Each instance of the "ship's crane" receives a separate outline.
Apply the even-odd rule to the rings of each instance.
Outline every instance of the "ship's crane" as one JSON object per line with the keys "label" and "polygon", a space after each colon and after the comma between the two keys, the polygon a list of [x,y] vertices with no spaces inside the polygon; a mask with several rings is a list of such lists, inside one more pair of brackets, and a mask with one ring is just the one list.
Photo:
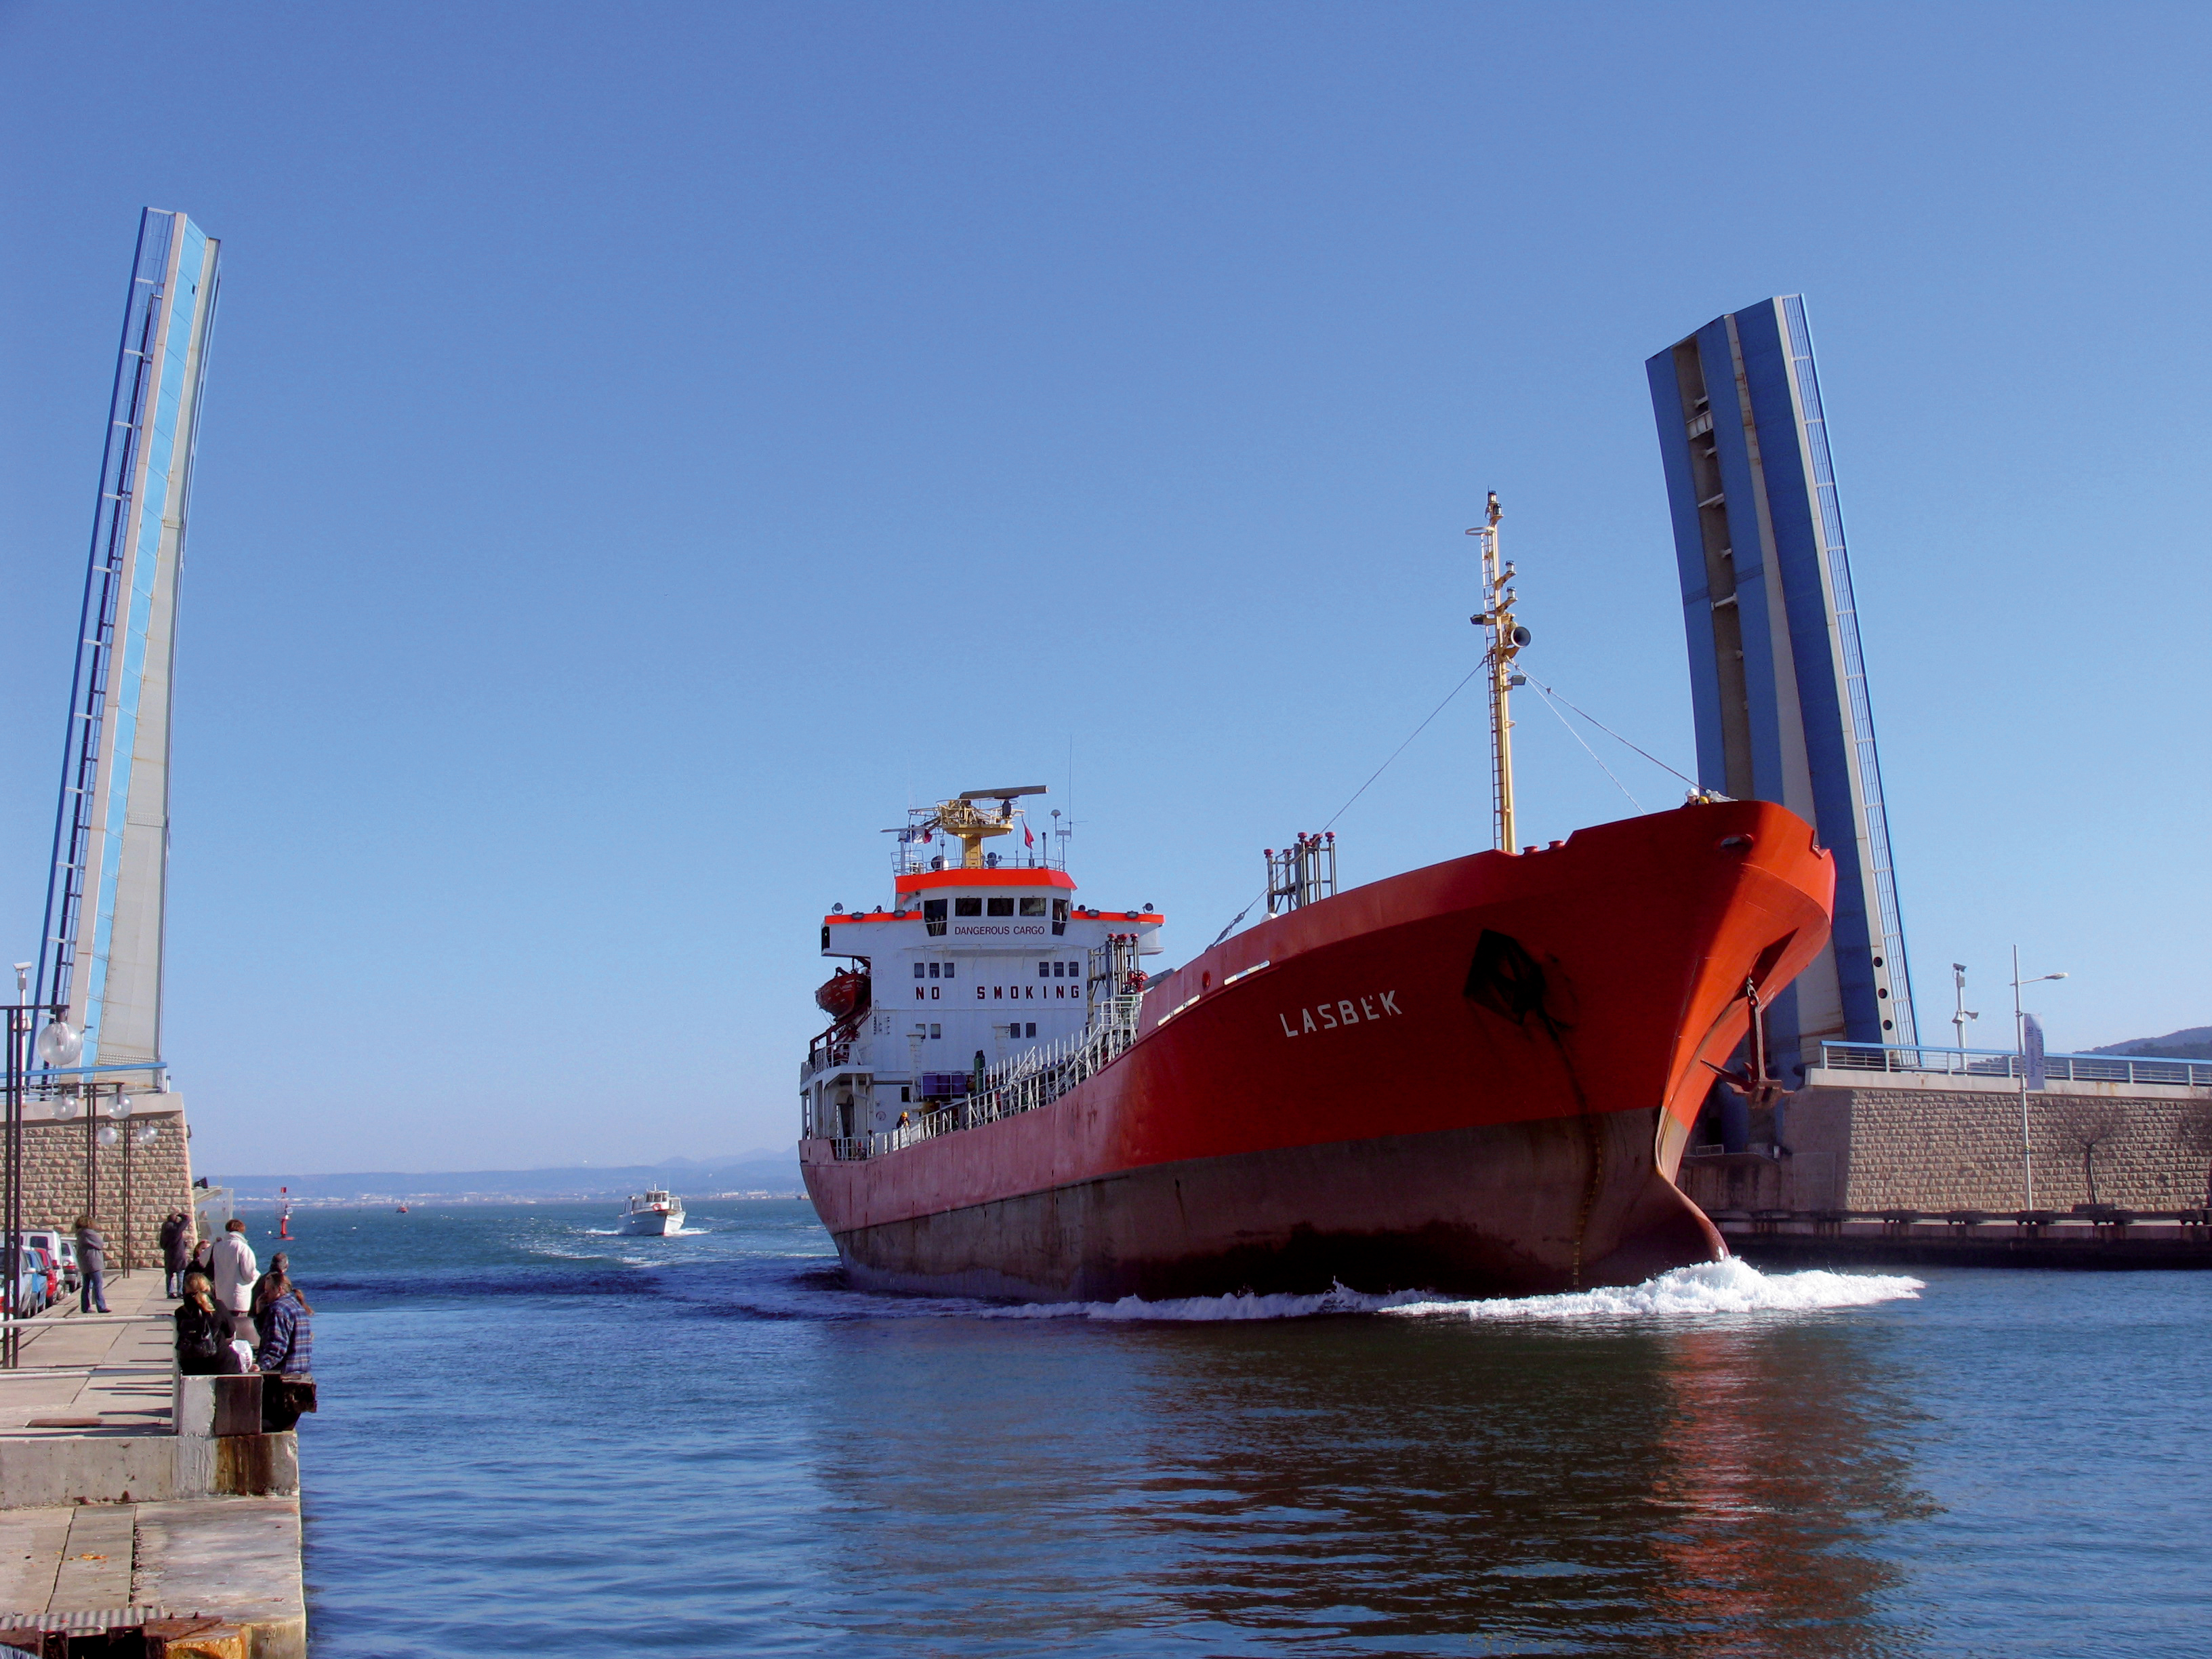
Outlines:
{"label": "ship's crane", "polygon": [[[985,866],[984,843],[992,837],[1012,833],[1020,815],[1012,805],[1017,799],[1047,793],[1048,787],[1040,785],[966,791],[929,809],[916,809],[911,824],[886,833],[899,834],[902,843],[940,831],[962,842],[961,868],[981,868]],[[981,803],[997,801],[995,813]]]}

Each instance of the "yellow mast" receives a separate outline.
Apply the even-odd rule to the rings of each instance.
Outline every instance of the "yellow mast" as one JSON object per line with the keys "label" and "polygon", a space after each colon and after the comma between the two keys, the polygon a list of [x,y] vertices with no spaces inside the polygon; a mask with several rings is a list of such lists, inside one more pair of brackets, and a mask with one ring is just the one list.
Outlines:
{"label": "yellow mast", "polygon": [[1493,793],[1493,844],[1498,850],[1513,853],[1518,848],[1510,741],[1510,689],[1524,682],[1511,668],[1520,649],[1530,642],[1529,630],[1516,624],[1513,611],[1517,595],[1510,585],[1515,576],[1515,566],[1499,562],[1498,526],[1502,514],[1496,493],[1488,494],[1486,523],[1466,532],[1480,538],[1484,609],[1470,620],[1488,630],[1489,641],[1485,659],[1489,685]]}

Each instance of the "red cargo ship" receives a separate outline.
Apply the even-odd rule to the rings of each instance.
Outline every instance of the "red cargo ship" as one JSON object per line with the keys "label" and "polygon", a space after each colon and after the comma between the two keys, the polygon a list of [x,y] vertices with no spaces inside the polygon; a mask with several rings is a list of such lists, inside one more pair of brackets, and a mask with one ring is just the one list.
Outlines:
{"label": "red cargo ship", "polygon": [[[1670,1179],[1696,1113],[1751,1020],[1747,985],[1769,996],[1809,962],[1826,938],[1833,867],[1803,821],[1771,803],[1705,803],[1589,829],[1540,853],[1481,853],[1353,889],[1269,919],[1137,989],[1135,961],[1158,915],[1082,910],[1063,872],[1042,868],[955,870],[899,878],[901,910],[829,918],[830,946],[889,967],[873,1042],[842,1026],[818,1040],[807,1072],[809,1132],[799,1150],[809,1191],[856,1285],[1052,1301],[1356,1287],[1510,1295],[1624,1282],[1725,1254],[1717,1232]],[[1084,953],[1085,981],[1034,978],[1042,951],[986,951],[927,936],[921,906],[933,895],[1068,906],[1070,929],[1106,935]],[[1073,1042],[1006,1038],[1007,987],[1063,992],[1057,1008],[1081,1016]],[[964,1014],[958,1036],[909,1038],[900,1007],[916,963],[958,965],[927,1012]],[[929,1073],[902,1054],[981,1042],[982,1072]]]}
{"label": "red cargo ship", "polygon": [[[1483,852],[1334,893],[1333,841],[1304,837],[1270,863],[1270,917],[1163,975],[1141,972],[1163,919],[1149,908],[1086,908],[1067,872],[1036,858],[1002,864],[981,848],[1021,826],[1020,790],[976,791],[915,815],[901,835],[892,908],[824,918],[823,952],[857,959],[822,1000],[845,1011],[809,1051],[800,1158],[810,1194],[857,1287],[1054,1301],[1352,1289],[1512,1296],[1627,1282],[1727,1253],[1716,1230],[1672,1181],[1695,1115],[1755,1015],[1823,946],[1828,928],[1834,867],[1806,823],[1777,805],[1699,798],[1679,809],[1586,829],[1545,849]],[[1504,699],[1520,631],[1496,559],[1494,500],[1486,558],[1498,824],[1510,848],[1513,818]],[[939,836],[962,843],[957,861],[926,854]]]}

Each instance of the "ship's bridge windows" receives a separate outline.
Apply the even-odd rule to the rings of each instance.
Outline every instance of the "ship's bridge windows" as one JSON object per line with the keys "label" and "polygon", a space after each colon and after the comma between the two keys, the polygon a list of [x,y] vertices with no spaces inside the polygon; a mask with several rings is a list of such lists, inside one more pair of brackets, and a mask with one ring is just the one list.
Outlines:
{"label": "ship's bridge windows", "polygon": [[1055,899],[1051,902],[1051,913],[1053,933],[1057,935],[1064,933],[1068,915],[1069,903],[1064,899]]}
{"label": "ship's bridge windows", "polygon": [[980,917],[982,914],[982,899],[979,896],[963,896],[953,899],[953,914],[958,917]]}
{"label": "ship's bridge windows", "polygon": [[987,902],[987,914],[992,917],[1012,917],[1015,913],[1015,900],[1011,896],[990,896]]}
{"label": "ship's bridge windows", "polygon": [[1044,896],[1023,896],[1018,901],[1020,916],[1042,918],[1047,915],[1048,901]]}
{"label": "ship's bridge windows", "polygon": [[946,928],[946,901],[939,898],[924,900],[922,907],[927,932],[931,936],[943,936]]}

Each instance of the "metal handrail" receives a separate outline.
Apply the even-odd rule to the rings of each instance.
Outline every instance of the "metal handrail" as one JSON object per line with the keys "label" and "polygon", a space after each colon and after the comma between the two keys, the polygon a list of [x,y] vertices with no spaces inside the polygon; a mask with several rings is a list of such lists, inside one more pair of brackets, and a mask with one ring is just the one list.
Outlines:
{"label": "metal handrail", "polygon": [[29,1070],[24,1074],[27,1086],[36,1086],[54,1079],[122,1072],[165,1073],[169,1069],[166,1062],[156,1060],[145,1062],[126,1062],[69,1067],[39,1067]]}
{"label": "metal handrail", "polygon": [[984,1088],[929,1110],[910,1114],[896,1128],[832,1140],[832,1158],[839,1162],[856,1161],[895,1152],[918,1142],[1036,1109],[1061,1097],[1116,1059],[1136,1041],[1143,993],[1137,965],[1137,935],[1111,935],[1105,945],[1090,951],[1093,997],[1090,1022],[1083,1030],[1022,1052],[988,1069]]}
{"label": "metal handrail", "polygon": [[[1832,1042],[1821,1042],[1821,1066],[1833,1070],[2016,1079],[2024,1075],[2026,1059],[2016,1051]],[[2174,1058],[2055,1054],[2044,1056],[2043,1073],[2049,1080],[2212,1087],[2212,1063]]]}

